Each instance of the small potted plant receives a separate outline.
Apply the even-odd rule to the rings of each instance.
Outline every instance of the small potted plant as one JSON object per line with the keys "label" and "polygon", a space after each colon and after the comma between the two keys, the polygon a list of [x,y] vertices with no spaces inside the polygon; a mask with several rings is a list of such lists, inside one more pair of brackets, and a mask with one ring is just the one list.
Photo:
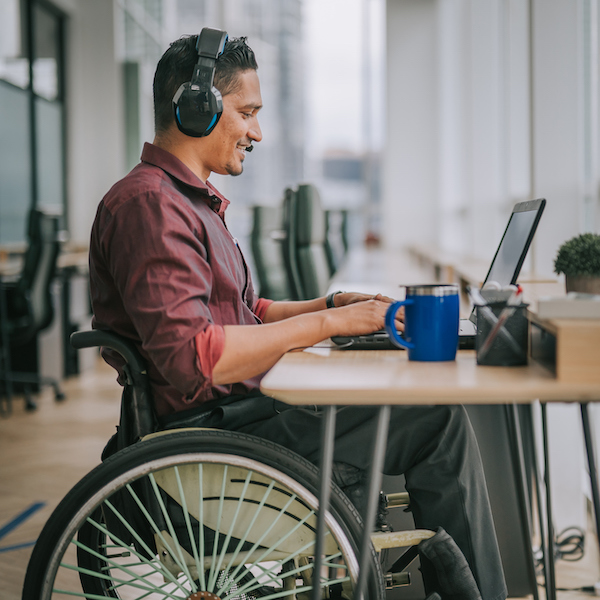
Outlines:
{"label": "small potted plant", "polygon": [[600,294],[600,234],[586,233],[577,236],[565,242],[559,249],[554,264],[556,274],[564,273],[566,278],[566,292],[574,292]]}

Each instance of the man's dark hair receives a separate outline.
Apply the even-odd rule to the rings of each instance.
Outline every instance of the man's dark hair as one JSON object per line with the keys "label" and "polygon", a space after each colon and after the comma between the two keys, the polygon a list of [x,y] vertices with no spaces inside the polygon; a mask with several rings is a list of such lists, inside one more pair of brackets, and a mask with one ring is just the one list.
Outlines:
{"label": "man's dark hair", "polygon": [[[173,97],[183,83],[190,81],[198,58],[196,47],[198,36],[185,36],[173,42],[160,59],[156,69],[153,86],[155,131],[157,134],[166,131],[174,121],[172,102]],[[237,90],[239,73],[248,70],[257,70],[258,67],[253,50],[247,45],[245,37],[227,39],[223,52],[216,61],[214,81],[214,85],[224,96]]]}

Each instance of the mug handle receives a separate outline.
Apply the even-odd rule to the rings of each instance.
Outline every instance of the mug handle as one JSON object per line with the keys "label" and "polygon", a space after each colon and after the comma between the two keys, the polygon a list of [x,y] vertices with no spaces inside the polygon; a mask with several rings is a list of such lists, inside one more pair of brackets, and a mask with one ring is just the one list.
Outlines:
{"label": "mug handle", "polygon": [[385,328],[393,343],[399,348],[414,349],[415,347],[414,343],[406,342],[398,333],[395,324],[395,319],[397,312],[401,306],[409,305],[415,302],[411,299],[407,299],[405,300],[395,302],[388,307],[385,318]]}

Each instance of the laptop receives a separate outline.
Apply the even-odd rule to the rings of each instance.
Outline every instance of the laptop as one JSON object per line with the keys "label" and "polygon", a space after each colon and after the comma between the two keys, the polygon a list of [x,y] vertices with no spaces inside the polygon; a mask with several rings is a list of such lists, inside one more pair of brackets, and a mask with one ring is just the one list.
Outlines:
{"label": "laptop", "polygon": [[[517,203],[514,207],[507,225],[483,283],[496,282],[502,287],[516,283],[542,214],[546,203],[545,198]],[[391,342],[386,330],[381,330],[370,334],[358,336],[334,336],[331,340],[342,349],[365,350],[380,349],[400,349]],[[469,318],[460,320],[459,329],[459,349],[471,349],[475,347],[476,322],[476,313],[474,307]]]}

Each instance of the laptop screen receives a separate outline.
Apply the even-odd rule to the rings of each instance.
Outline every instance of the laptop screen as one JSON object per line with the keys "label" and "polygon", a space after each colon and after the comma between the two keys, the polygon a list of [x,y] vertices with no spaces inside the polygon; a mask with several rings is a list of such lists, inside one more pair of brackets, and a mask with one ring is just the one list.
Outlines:
{"label": "laptop screen", "polygon": [[513,211],[485,281],[495,281],[503,287],[516,283],[518,277],[545,204],[545,200],[537,200],[518,204]]}

